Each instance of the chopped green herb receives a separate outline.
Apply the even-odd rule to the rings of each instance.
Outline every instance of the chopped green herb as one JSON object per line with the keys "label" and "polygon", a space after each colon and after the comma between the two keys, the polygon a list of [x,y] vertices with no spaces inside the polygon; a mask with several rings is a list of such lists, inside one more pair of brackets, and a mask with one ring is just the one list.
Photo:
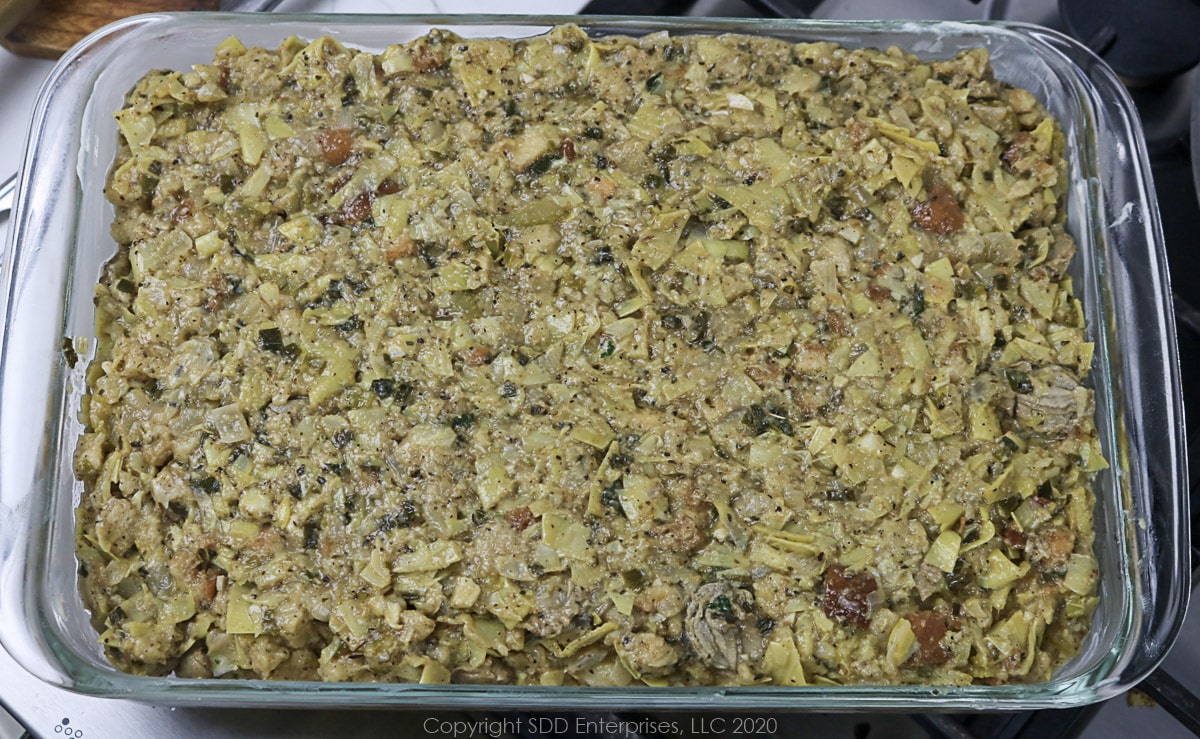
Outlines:
{"label": "chopped green herb", "polygon": [[407,500],[401,504],[400,508],[383,516],[379,520],[378,529],[384,532],[399,528],[407,528],[424,523],[424,519],[414,502]]}
{"label": "chopped green herb", "polygon": [[602,505],[613,509],[620,514],[625,515],[620,500],[620,492],[623,488],[623,483],[619,480],[605,487],[601,492],[600,501]]}
{"label": "chopped green herb", "polygon": [[787,436],[794,436],[794,430],[786,415],[782,410],[772,406],[764,406],[757,404],[752,404],[743,415],[743,423],[750,428],[754,435],[760,435],[774,429]]}
{"label": "chopped green herb", "polygon": [[396,384],[394,380],[386,378],[372,380],[370,387],[371,390],[379,399],[383,399],[392,396],[395,390]]}
{"label": "chopped green herb", "polygon": [[596,250],[589,259],[589,264],[593,266],[597,266],[614,263],[614,256],[611,247],[607,245],[603,245]]}
{"label": "chopped green herb", "polygon": [[258,348],[268,351],[279,354],[283,352],[284,346],[280,329],[276,328],[266,328],[260,330],[258,334]]}
{"label": "chopped green herb", "polygon": [[1011,389],[1019,394],[1028,394],[1032,393],[1034,389],[1031,381],[1028,375],[1024,372],[1013,369],[1007,369],[1004,373]]}
{"label": "chopped green herb", "polygon": [[221,486],[219,480],[212,476],[208,475],[191,481],[192,488],[198,491],[210,494],[214,494],[220,491]]}
{"label": "chopped green herb", "polygon": [[524,172],[533,178],[539,177],[549,171],[554,162],[561,157],[554,153],[541,156],[528,166]]}
{"label": "chopped green herb", "polygon": [[717,614],[718,616],[731,623],[736,620],[736,616],[734,612],[732,604],[727,596],[723,595],[719,595],[707,604],[707,609]]}
{"label": "chopped green herb", "polygon": [[760,435],[767,432],[771,427],[769,419],[765,411],[761,405],[753,404],[745,413],[742,420],[745,425],[749,427],[754,435]]}
{"label": "chopped green herb", "polygon": [[354,432],[349,429],[340,429],[334,433],[331,440],[335,447],[339,449],[344,449],[354,438]]}
{"label": "chopped green herb", "polygon": [[320,525],[315,522],[306,522],[303,527],[303,546],[307,549],[315,549],[319,543]]}
{"label": "chopped green herb", "polygon": [[914,285],[912,291],[912,299],[910,305],[910,313],[913,318],[918,317],[924,312],[926,307],[924,292],[920,285]]}
{"label": "chopped green herb", "polygon": [[605,336],[600,339],[601,358],[607,358],[613,355],[616,349],[616,345],[612,338],[607,336]]}

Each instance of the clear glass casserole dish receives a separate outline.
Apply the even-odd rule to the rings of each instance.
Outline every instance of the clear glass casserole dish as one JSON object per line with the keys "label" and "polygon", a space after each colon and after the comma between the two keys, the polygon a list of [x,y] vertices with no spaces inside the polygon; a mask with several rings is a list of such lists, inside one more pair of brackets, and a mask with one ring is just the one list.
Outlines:
{"label": "clear glass casserole dish", "polygon": [[[1190,586],[1186,465],[1174,325],[1163,241],[1140,125],[1129,97],[1112,72],[1085,48],[1058,34],[1035,26],[949,23],[857,23],[628,18],[187,15],[143,15],[110,25],[65,56],[42,90],[31,129],[21,186],[2,274],[0,394],[0,641],[25,668],[47,682],[76,692],[167,704],[210,703],[251,706],[494,706],[499,701],[511,708],[589,707],[826,710],[900,709],[911,710],[1029,709],[1083,704],[1117,695],[1137,682],[1161,661],[1182,623]],[[235,32],[245,43],[274,47],[287,36],[331,35],[346,43],[375,51],[442,26],[465,36],[529,36],[569,20],[594,33],[749,33],[802,41],[829,40],[850,47],[897,45],[924,58],[948,58],[964,48],[985,47],[1000,79],[1033,92],[1060,121],[1066,134],[1069,166],[1068,225],[1080,248],[1071,269],[1096,349],[1092,374],[1102,448],[1112,467],[1095,478],[1100,604],[1083,651],[1044,684],[957,687],[827,686],[797,688],[611,688],[325,683],[140,677],[119,672],[105,660],[77,591],[74,512],[82,487],[72,474],[72,455],[81,427],[77,417],[89,355],[69,363],[65,344],[94,334],[93,288],[102,265],[116,249],[107,232],[113,213],[102,192],[118,139],[113,116],[130,86],[148,69],[208,62],[217,43]]]}

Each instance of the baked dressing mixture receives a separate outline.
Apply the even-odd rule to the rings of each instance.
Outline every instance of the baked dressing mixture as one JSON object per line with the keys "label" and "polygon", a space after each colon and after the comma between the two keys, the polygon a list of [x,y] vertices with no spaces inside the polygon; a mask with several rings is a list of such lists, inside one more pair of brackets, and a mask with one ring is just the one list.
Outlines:
{"label": "baked dressing mixture", "polygon": [[211,65],[146,75],[116,115],[122,139],[108,188],[118,249],[96,289],[99,351],[91,370],[75,470],[85,483],[77,530],[85,599],[113,664],[135,673],[258,678],[589,685],[971,683],[1042,680],[1078,650],[1096,602],[1090,473],[1102,468],[1086,376],[1093,355],[1066,269],[1075,246],[1064,230],[1064,136],[1033,96],[994,79],[983,50],[929,63],[904,53],[735,36],[590,39],[576,27],[525,40],[466,40],[441,30],[373,56],[327,38],[265,50],[226,40]]}

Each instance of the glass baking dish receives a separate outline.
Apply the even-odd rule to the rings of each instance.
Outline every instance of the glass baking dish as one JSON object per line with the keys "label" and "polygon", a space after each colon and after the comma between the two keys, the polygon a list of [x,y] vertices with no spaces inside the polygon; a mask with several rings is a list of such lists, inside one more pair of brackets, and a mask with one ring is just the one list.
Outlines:
{"label": "glass baking dish", "polygon": [[[1023,709],[1077,705],[1112,697],[1135,684],[1159,663],[1178,633],[1190,589],[1188,509],[1182,411],[1174,326],[1163,240],[1140,125],[1130,99],[1112,72],[1084,47],[1052,31],[1028,25],[895,22],[860,23],[662,18],[445,17],[162,14],[134,17],[100,30],[64,57],[43,88],[32,125],[16,211],[2,273],[0,403],[0,641],[25,668],[47,682],[76,692],[167,704],[212,703],[249,706],[377,706],[550,708],[932,710]],[[273,47],[290,34],[311,38],[324,34],[372,51],[442,26],[466,36],[530,36],[569,20],[594,33],[641,35],[652,31],[767,34],[796,41],[830,40],[852,47],[896,45],[926,58],[945,58],[971,46],[989,49],[998,78],[1032,91],[1064,125],[1070,169],[1069,227],[1080,245],[1072,272],[1096,349],[1093,373],[1099,434],[1111,468],[1094,479],[1101,603],[1082,653],[1043,684],[957,687],[825,686],[797,688],[577,688],[354,684],[138,677],[119,672],[104,659],[77,591],[73,511],[82,489],[71,468],[88,350],[71,366],[63,343],[94,335],[92,291],[102,265],[116,250],[107,230],[113,213],[102,192],[118,139],[113,117],[127,89],[148,69],[208,62],[217,43],[235,32],[245,43]]]}

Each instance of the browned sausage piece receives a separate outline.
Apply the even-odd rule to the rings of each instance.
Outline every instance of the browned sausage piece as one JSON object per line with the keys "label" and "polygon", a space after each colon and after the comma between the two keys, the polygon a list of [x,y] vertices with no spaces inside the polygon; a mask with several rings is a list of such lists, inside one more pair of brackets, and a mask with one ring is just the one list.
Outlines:
{"label": "browned sausage piece", "polygon": [[830,618],[862,627],[868,626],[873,611],[870,596],[879,588],[873,576],[865,572],[848,572],[846,568],[840,565],[831,565],[825,574],[824,585],[823,611]]}

